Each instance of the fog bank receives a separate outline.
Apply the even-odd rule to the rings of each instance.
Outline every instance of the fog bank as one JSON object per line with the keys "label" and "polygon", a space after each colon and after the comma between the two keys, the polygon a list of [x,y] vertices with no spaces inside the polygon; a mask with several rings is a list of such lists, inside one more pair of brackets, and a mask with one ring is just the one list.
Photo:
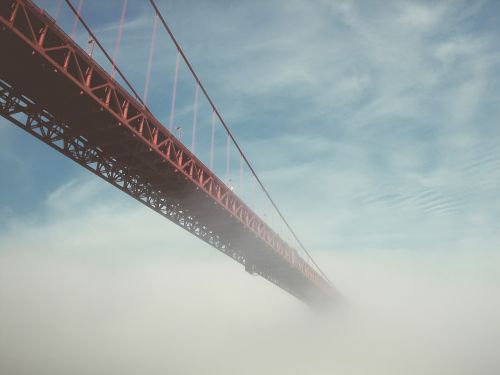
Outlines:
{"label": "fog bank", "polygon": [[320,316],[263,279],[246,274],[242,267],[142,207],[129,206],[117,217],[113,206],[83,210],[78,218],[54,203],[53,211],[58,213],[39,222],[27,220],[14,222],[2,233],[0,244],[0,373],[5,374],[232,374],[498,374],[500,370],[498,351],[500,338],[500,258],[492,249],[457,249],[455,253],[434,251],[420,252],[375,250],[360,252],[322,254],[318,259],[348,301],[347,307]]}

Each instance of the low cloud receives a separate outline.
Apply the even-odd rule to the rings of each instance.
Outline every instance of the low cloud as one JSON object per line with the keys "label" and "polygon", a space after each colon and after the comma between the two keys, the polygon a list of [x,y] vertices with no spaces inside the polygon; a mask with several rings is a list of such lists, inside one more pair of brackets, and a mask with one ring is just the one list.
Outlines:
{"label": "low cloud", "polygon": [[[346,306],[327,314],[314,313],[284,292],[260,278],[247,275],[242,267],[156,214],[136,204],[127,205],[121,193],[115,195],[100,181],[83,179],[66,184],[46,198],[47,216],[13,219],[0,235],[0,372],[12,374],[197,374],[300,374],[304,373],[325,374],[497,374],[500,368],[496,351],[500,334],[500,304],[498,300],[500,256],[492,249],[459,249],[455,252],[426,251],[422,252],[377,250],[350,252],[325,252],[317,254],[319,261],[346,298]],[[71,197],[71,205],[58,204],[59,197]]]}

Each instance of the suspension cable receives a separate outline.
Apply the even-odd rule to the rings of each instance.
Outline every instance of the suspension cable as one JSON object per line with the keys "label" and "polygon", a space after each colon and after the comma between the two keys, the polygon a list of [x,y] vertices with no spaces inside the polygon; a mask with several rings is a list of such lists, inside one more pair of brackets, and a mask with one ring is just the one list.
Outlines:
{"label": "suspension cable", "polygon": [[[213,112],[219,120],[252,174],[263,192],[270,202],[277,213],[301,248],[327,282],[331,284],[331,282],[327,276],[318,265],[290,225],[272,198],[251,164],[228,126],[199,78],[179,43],[173,34],[165,19],[156,4],[154,0],[149,0],[150,3],[161,21],[162,25],[169,35],[180,55],[208,101],[213,110]],[[119,68],[98,39],[73,5],[70,0],[65,0],[65,2],[89,34],[127,86],[142,105],[146,107],[140,96]]]}
{"label": "suspension cable", "polygon": [[158,18],[155,14],[153,25],[153,28],[150,46],[148,58],[146,77],[143,96],[143,100],[146,105],[147,105],[147,101],[148,97],[150,80],[153,62],[153,58],[154,54],[156,38],[157,30]]}
{"label": "suspension cable", "polygon": [[289,224],[263,184],[238,143],[229,127],[224,120],[195,71],[176,38],[167,23],[154,0],[149,0],[149,1],[167,32],[192,75],[198,84],[213,110],[242,157],[268,199],[297,242],[301,248],[307,255],[311,261],[327,282],[331,283],[326,275],[312,257]]}

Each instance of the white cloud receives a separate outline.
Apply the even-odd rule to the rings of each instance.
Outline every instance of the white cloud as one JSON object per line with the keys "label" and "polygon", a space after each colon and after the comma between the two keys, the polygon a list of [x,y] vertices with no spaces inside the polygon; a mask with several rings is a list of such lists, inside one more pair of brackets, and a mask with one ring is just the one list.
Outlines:
{"label": "white cloud", "polygon": [[400,2],[401,10],[401,14],[397,21],[401,24],[402,27],[408,27],[412,29],[416,29],[418,31],[427,31],[435,27],[442,17],[442,14],[446,8],[446,2],[442,2],[438,4],[425,4],[414,2]]}

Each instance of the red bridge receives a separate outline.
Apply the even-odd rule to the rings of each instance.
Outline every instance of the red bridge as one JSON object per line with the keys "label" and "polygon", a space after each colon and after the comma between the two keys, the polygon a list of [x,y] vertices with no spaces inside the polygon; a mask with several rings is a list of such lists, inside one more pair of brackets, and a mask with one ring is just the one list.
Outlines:
{"label": "red bridge", "polygon": [[[0,114],[8,120],[137,200],[242,264],[248,272],[260,275],[296,297],[313,306],[329,304],[337,298],[337,292],[311,258],[307,261],[272,228],[236,195],[229,183],[225,183],[176,137],[172,133],[172,120],[168,131],[153,115],[99,41],[80,14],[81,0],[77,9],[67,0],[67,4],[74,13],[75,24],[85,27],[93,48],[96,44],[111,62],[112,69],[109,73],[56,24],[55,20],[29,0],[0,0]],[[224,126],[231,141],[259,184],[298,244],[302,245],[277,208],[216,108],[173,35],[155,3],[151,1],[155,17],[153,39],[159,23],[169,33],[177,51],[176,75],[180,61],[185,61],[196,82],[196,102],[199,92],[209,101],[215,119]],[[119,46],[127,0],[122,9],[117,41]],[[150,79],[151,52],[145,93]],[[170,121],[176,99],[173,95]],[[174,83],[174,96],[177,79],[177,74]],[[121,85],[115,75],[120,75]],[[214,146],[212,129],[212,151]]]}

